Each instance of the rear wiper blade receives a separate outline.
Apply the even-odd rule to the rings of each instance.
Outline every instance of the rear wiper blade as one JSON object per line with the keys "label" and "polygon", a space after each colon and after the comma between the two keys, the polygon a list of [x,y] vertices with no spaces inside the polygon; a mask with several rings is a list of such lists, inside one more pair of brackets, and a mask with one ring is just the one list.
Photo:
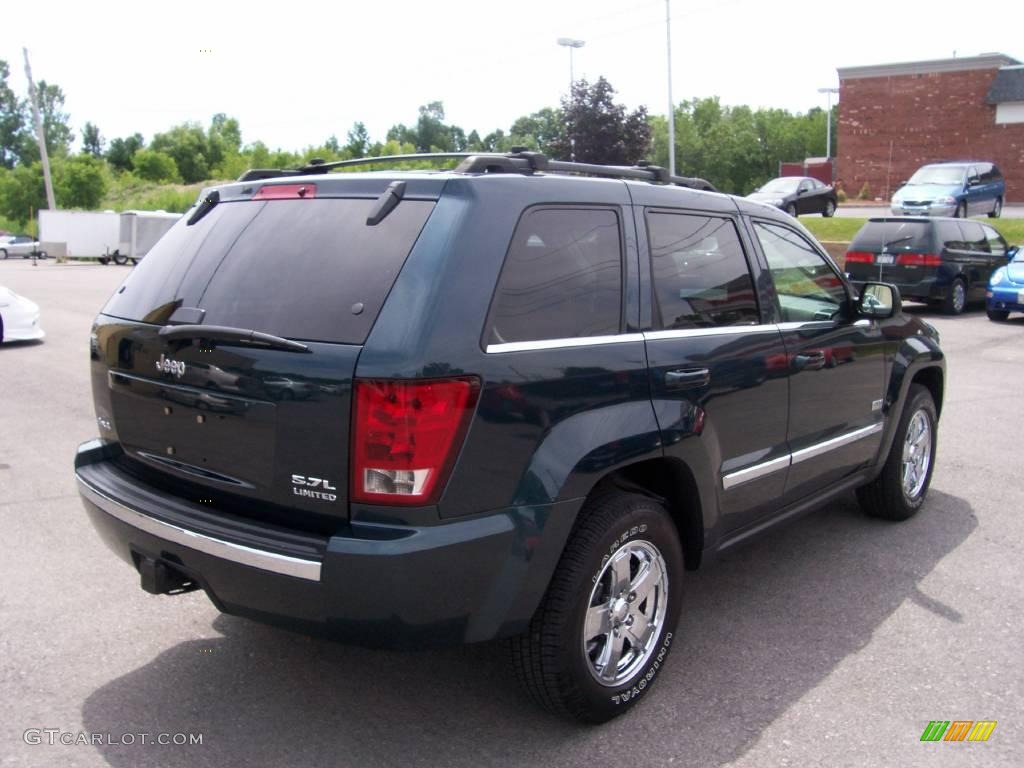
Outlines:
{"label": "rear wiper blade", "polygon": [[168,326],[161,328],[158,335],[165,340],[198,339],[223,342],[229,344],[249,345],[292,352],[311,353],[310,348],[302,343],[253,330],[221,326],[194,324]]}

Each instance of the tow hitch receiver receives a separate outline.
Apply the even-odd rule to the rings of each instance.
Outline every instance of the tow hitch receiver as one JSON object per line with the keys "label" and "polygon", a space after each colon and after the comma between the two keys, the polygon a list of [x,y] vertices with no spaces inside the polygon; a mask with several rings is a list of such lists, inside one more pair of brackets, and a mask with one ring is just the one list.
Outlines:
{"label": "tow hitch receiver", "polygon": [[197,589],[199,585],[191,578],[162,562],[139,554],[137,558],[137,565],[141,578],[141,586],[144,591],[153,594],[180,594]]}

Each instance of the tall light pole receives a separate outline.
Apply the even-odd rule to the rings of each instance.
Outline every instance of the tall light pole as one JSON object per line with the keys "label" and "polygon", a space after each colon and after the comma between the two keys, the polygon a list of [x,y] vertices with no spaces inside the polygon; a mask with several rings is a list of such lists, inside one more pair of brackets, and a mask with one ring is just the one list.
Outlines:
{"label": "tall light pole", "polygon": [[827,130],[827,138],[826,155],[828,159],[831,159],[831,95],[839,93],[839,89],[834,87],[827,87],[825,88],[817,88],[818,92],[827,94],[827,118],[826,122]]}
{"label": "tall light pole", "polygon": [[[569,84],[568,99],[571,106],[572,100],[572,88],[574,81],[573,56],[573,49],[582,48],[585,44],[584,40],[565,37],[557,38],[557,45],[569,48],[570,79]],[[571,125],[567,126],[570,133],[570,160],[575,161],[575,138],[572,136]]]}
{"label": "tall light pole", "polygon": [[670,175],[675,175],[675,141],[674,118],[674,106],[672,94],[672,68],[671,43],[670,0],[666,0],[666,23],[667,45],[667,72],[668,94],[668,133],[669,155],[669,171]]}

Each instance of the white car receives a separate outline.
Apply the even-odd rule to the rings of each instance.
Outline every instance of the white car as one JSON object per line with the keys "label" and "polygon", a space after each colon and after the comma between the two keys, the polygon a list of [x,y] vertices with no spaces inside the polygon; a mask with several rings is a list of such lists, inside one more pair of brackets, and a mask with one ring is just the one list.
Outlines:
{"label": "white car", "polygon": [[30,258],[34,251],[40,258],[46,259],[47,255],[45,252],[40,250],[40,242],[29,236],[25,235],[16,235],[0,238],[0,259],[6,259],[10,256],[20,256],[25,259]]}
{"label": "white car", "polygon": [[0,343],[11,341],[26,341],[42,339],[45,335],[44,331],[39,327],[40,310],[37,304],[0,285]]}

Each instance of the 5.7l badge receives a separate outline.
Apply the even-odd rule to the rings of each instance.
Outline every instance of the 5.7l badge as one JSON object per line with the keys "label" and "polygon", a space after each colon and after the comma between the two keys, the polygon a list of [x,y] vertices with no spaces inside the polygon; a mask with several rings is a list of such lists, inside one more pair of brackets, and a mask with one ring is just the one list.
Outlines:
{"label": "5.7l badge", "polygon": [[329,492],[338,490],[330,481],[326,479],[304,476],[305,475],[292,474],[293,494],[300,496],[329,501],[336,501],[337,497],[335,493]]}

